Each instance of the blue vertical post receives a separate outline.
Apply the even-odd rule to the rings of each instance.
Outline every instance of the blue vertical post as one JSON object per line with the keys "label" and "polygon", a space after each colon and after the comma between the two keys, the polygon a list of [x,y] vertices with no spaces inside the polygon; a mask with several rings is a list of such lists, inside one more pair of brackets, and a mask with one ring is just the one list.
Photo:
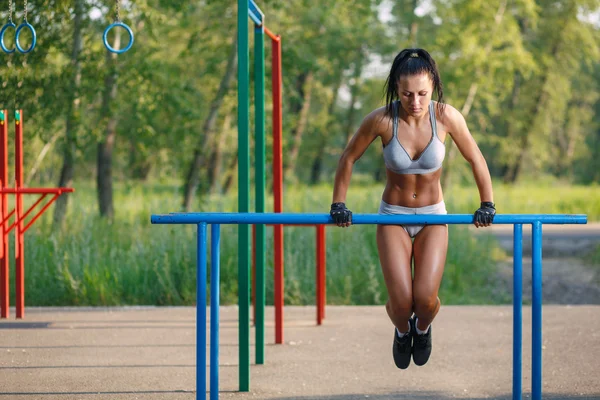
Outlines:
{"label": "blue vertical post", "polygon": [[532,400],[542,400],[542,223],[539,221],[535,221],[532,227]]}
{"label": "blue vertical post", "polygon": [[219,286],[220,282],[220,224],[211,224],[211,279],[210,283],[211,287],[211,295],[210,305],[211,309],[210,344],[210,400],[218,400],[219,396],[219,308],[220,304],[219,297],[220,290]]}
{"label": "blue vertical post", "polygon": [[205,399],[206,395],[206,338],[206,326],[207,322],[206,307],[206,281],[207,259],[207,224],[203,222],[198,224],[197,241],[197,274],[196,307],[196,385],[197,389],[196,394],[197,399]]}
{"label": "blue vertical post", "polygon": [[514,224],[513,245],[513,337],[513,400],[521,400],[522,396],[522,224]]}

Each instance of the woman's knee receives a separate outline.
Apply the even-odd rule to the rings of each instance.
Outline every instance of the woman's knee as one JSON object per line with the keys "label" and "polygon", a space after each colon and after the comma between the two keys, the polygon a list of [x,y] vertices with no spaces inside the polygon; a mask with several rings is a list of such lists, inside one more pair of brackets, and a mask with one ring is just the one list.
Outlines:
{"label": "woman's knee", "polygon": [[413,312],[413,303],[412,298],[408,297],[404,299],[396,299],[394,302],[391,298],[386,304],[386,309],[389,315],[398,318],[402,319],[406,318],[407,319],[411,317]]}
{"label": "woman's knee", "polygon": [[430,314],[435,313],[440,305],[440,301],[436,293],[435,295],[428,294],[420,294],[416,293],[413,297],[414,307],[416,313]]}

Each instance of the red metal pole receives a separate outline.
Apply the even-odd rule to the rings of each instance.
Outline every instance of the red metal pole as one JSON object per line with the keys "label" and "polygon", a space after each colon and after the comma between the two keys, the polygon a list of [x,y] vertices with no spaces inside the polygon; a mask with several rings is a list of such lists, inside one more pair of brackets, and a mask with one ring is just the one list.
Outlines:
{"label": "red metal pole", "polygon": [[[16,252],[15,257],[16,261],[15,266],[16,304],[16,319],[24,318],[25,291],[24,284],[24,245],[23,222],[21,218],[23,214],[23,210],[22,193],[16,193],[16,216],[18,223],[16,231],[16,238],[15,242]],[[15,129],[16,133],[15,144],[15,186],[18,190],[23,187],[23,148],[22,144],[23,136],[23,114],[22,110],[17,110],[15,114]]]}
{"label": "red metal pole", "polygon": [[2,192],[9,194],[14,194],[18,193],[25,194],[56,194],[60,195],[66,193],[71,193],[75,191],[73,188],[23,188],[18,189],[14,188],[8,188],[2,189]]}
{"label": "red metal pole", "polygon": [[[283,212],[283,179],[282,156],[282,82],[281,59],[281,39],[279,35],[277,40],[272,40],[272,62],[273,132],[273,181],[274,203],[274,212],[279,213]],[[278,345],[283,343],[283,317],[284,295],[284,260],[283,237],[283,225],[274,225],[274,295],[275,317],[275,341]]]}
{"label": "red metal pole", "polygon": [[[2,230],[0,237],[0,251],[1,255],[0,260],[0,318],[9,318],[9,246],[8,233],[4,230],[4,221],[0,226]],[[1,110],[2,114],[0,120],[0,190],[8,186],[8,110]],[[1,193],[0,215],[3,222],[8,212],[7,194]]]}
{"label": "red metal pole", "polygon": [[318,301],[317,305],[318,309],[317,323],[320,325],[325,317],[326,291],[326,242],[325,225],[318,225],[317,228],[317,285]]}

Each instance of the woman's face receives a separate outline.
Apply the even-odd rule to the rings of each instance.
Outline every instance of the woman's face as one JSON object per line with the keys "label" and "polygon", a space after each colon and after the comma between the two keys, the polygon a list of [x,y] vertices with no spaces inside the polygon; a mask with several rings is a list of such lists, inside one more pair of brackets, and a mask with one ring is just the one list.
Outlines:
{"label": "woman's face", "polygon": [[422,116],[427,112],[429,104],[431,100],[433,89],[433,83],[428,73],[422,73],[424,74],[405,76],[401,76],[398,83],[398,93],[402,107],[408,115],[416,117]]}

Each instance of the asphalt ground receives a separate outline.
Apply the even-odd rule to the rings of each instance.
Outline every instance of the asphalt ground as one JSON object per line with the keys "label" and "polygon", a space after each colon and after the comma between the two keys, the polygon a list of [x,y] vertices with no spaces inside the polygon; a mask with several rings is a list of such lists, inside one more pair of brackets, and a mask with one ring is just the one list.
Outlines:
{"label": "asphalt ground", "polygon": [[[316,327],[314,307],[285,307],[285,344],[274,345],[273,308],[267,307],[265,365],[251,365],[250,392],[238,393],[238,311],[236,306],[221,307],[220,336],[220,397],[225,399],[332,400],[366,399],[377,400],[391,399],[444,400],[453,398],[506,400],[512,398],[512,306],[443,306],[433,325],[433,353],[427,365],[400,370],[394,366],[391,352],[393,329],[382,306],[347,307],[327,306],[325,324]],[[191,307],[139,308],[27,308],[25,320],[17,321],[13,319],[0,321],[0,399],[41,399],[45,400],[90,399],[195,399],[195,309]],[[545,305],[543,311],[543,399],[600,399],[600,306]],[[531,308],[523,307],[523,377],[524,399],[529,398],[531,391]]]}

